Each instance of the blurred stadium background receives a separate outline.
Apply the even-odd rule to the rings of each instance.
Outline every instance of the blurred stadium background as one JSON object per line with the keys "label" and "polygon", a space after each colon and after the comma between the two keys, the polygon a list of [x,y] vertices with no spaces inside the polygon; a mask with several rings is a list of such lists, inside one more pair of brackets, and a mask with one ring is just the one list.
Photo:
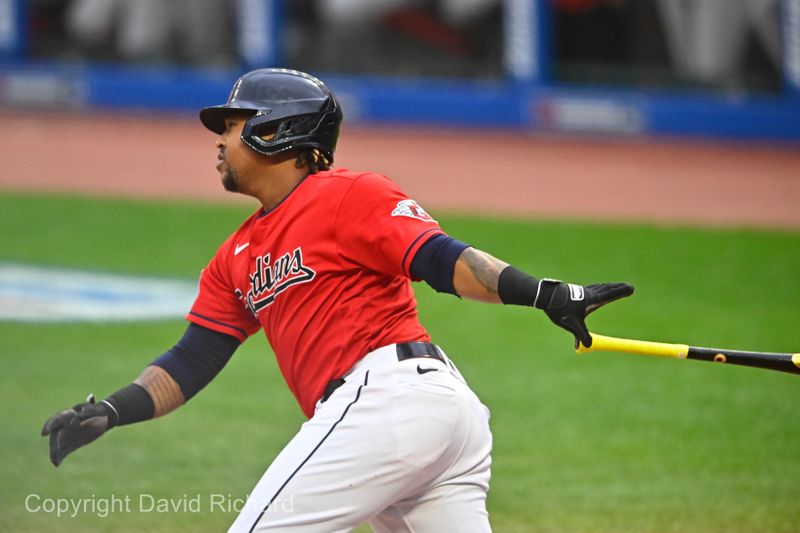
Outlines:
{"label": "blurred stadium background", "polygon": [[286,65],[324,75],[344,101],[351,121],[416,123],[566,132],[585,131],[623,135],[664,134],[797,140],[800,136],[797,97],[800,92],[800,8],[794,0],[640,0],[297,0],[292,2],[271,0],[3,0],[1,4],[0,51],[6,60],[0,85],[2,100],[8,104],[61,109],[94,107],[193,111],[227,93],[232,76],[244,69],[269,65]]}
{"label": "blurred stadium background", "polygon": [[[195,120],[198,108],[224,100],[236,75],[252,68],[281,65],[308,71],[325,79],[343,100],[345,123],[336,163],[386,173],[437,216],[446,230],[529,271],[581,282],[619,278],[636,284],[638,296],[592,321],[599,332],[668,341],[779,351],[798,350],[800,275],[800,0],[0,0],[0,228],[0,264],[193,280],[219,243],[255,206],[222,192],[214,168],[213,137]],[[563,334],[521,309],[502,309],[443,298],[417,287],[423,318],[437,341],[445,346],[493,412],[495,463],[489,510],[496,531],[800,532],[800,475],[797,377],[762,371],[618,356],[575,358]],[[1,319],[4,475],[0,481],[0,529],[10,531],[223,531],[236,512],[210,506],[210,495],[242,498],[302,420],[261,338],[249,340],[223,374],[188,406],[164,420],[115,431],[56,470],[48,464],[39,426],[53,410],[81,400],[90,390],[102,398],[131,380],[140,369],[178,338],[182,320],[114,323],[28,323]],[[141,509],[142,494],[176,502],[201,497],[200,509]],[[96,503],[60,517],[40,503],[59,499]],[[131,497],[133,509],[104,513],[96,506],[112,497]],[[0,281],[0,295],[28,288]]]}

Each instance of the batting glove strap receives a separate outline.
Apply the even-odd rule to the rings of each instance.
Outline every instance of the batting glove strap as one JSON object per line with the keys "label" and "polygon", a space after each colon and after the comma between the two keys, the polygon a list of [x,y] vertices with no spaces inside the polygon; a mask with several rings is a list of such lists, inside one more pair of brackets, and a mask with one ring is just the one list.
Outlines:
{"label": "batting glove strap", "polygon": [[562,306],[563,304],[562,300],[564,295],[564,291],[558,291],[558,289],[565,285],[559,280],[544,278],[538,282],[537,293],[533,306],[542,310],[557,306]]}

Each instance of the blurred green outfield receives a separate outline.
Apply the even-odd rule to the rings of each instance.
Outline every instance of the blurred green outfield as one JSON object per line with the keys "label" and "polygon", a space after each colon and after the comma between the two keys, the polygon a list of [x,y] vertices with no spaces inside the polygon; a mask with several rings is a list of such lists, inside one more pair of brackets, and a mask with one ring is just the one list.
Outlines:
{"label": "blurred green outfield", "polygon": [[[689,361],[660,360],[619,354],[574,355],[568,335],[555,327],[538,311],[460,301],[416,284],[422,318],[436,342],[445,348],[493,413],[494,460],[489,509],[496,532],[800,532],[800,376]],[[115,430],[54,469],[47,459],[47,440],[38,436],[43,421],[56,410],[82,400],[91,391],[101,398],[131,381],[140,370],[179,337],[183,322],[81,325],[25,325],[0,323],[0,336],[3,469],[0,478],[0,531],[222,531],[236,514],[210,508],[210,495],[243,497],[304,418],[282,381],[261,334],[246,342],[226,369],[206,390],[177,412],[163,419]],[[629,281],[637,287],[636,296],[602,310],[588,320],[592,329],[607,334],[709,346],[779,351],[800,351],[800,233],[489,220],[436,214],[446,231],[534,274],[578,282]],[[249,206],[127,201],[5,194],[0,197],[1,261],[195,278],[220,243],[251,210]],[[113,513],[104,518],[89,510],[73,518],[26,510],[25,502],[33,493],[38,498],[96,499],[129,497],[137,508],[141,493],[172,500],[201,498],[201,511]]]}

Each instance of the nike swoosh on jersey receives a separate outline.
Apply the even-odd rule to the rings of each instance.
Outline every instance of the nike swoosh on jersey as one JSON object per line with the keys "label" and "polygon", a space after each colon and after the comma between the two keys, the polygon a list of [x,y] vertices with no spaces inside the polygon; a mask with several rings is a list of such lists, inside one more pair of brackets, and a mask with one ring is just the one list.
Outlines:
{"label": "nike swoosh on jersey", "polygon": [[422,368],[419,364],[417,367],[417,373],[421,375],[429,372],[438,371],[438,369],[436,368]]}
{"label": "nike swoosh on jersey", "polygon": [[248,247],[250,243],[248,242],[240,245],[235,246],[234,255],[237,255],[242,251]]}

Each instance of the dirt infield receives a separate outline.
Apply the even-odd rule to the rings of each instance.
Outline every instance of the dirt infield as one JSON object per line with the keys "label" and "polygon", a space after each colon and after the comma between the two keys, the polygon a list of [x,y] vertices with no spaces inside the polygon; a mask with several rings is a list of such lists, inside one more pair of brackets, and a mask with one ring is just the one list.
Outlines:
{"label": "dirt infield", "polygon": [[[683,141],[585,140],[550,138],[513,133],[357,126],[345,125],[337,154],[337,165],[356,170],[373,170],[390,176],[428,209],[540,218],[622,220],[667,223],[800,229],[800,147]],[[47,114],[1,111],[0,143],[3,163],[0,175],[0,191],[49,191],[120,196],[203,199],[213,201],[243,201],[222,191],[216,171],[215,137],[190,116],[151,117],[145,116]]]}

